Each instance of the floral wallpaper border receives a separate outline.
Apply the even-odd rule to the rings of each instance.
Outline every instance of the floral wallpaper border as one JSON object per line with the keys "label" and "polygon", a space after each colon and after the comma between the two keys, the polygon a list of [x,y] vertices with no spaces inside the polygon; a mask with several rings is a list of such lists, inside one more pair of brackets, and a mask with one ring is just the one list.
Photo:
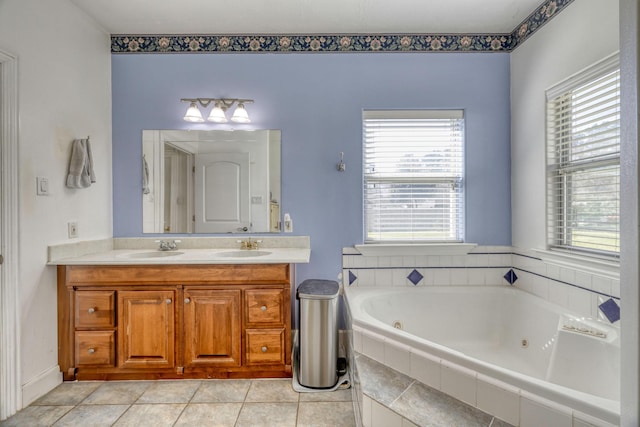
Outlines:
{"label": "floral wallpaper border", "polygon": [[422,34],[322,35],[318,34],[306,35],[165,35],[111,35],[111,53],[279,53],[338,52],[510,52],[569,5],[574,0],[547,0],[530,15],[509,34]]}

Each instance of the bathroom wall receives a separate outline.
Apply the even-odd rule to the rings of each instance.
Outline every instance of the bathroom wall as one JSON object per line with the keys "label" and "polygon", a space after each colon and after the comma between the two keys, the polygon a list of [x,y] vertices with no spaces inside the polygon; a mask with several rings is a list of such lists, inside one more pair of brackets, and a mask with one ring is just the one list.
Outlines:
{"label": "bathroom wall", "polygon": [[[422,54],[320,53],[311,54],[114,54],[112,58],[114,186],[114,237],[142,236],[140,145],[142,129],[221,129],[230,125],[190,124],[182,120],[187,104],[179,102],[181,97],[246,97],[255,99],[255,103],[246,106],[254,123],[236,128],[274,128],[282,130],[282,213],[289,212],[294,222],[294,234],[311,236],[311,264],[298,266],[298,284],[307,278],[335,279],[341,270],[341,252],[343,247],[363,242],[361,157],[363,109],[465,108],[467,161],[466,173],[467,241],[488,245],[511,245],[510,209],[509,96],[509,53],[426,53]],[[340,151],[345,153],[346,171],[339,173],[336,169]]]}
{"label": "bathroom wall", "polygon": [[590,307],[593,315],[603,316],[602,309],[592,309],[604,303],[616,310],[609,299],[620,305],[620,289],[619,270],[617,265],[590,261],[582,262],[574,257],[559,258],[540,251],[546,249],[545,152],[545,89],[559,82],[617,51],[619,47],[618,1],[582,0],[573,3],[516,49],[511,55],[511,141],[512,229],[514,252],[513,265],[519,278],[515,285],[570,308],[585,310]]}
{"label": "bathroom wall", "polygon": [[511,53],[511,174],[512,224],[513,246],[525,249],[535,248],[546,249],[545,152],[545,90],[550,87],[611,54],[619,49],[618,1],[579,0],[570,5]]}
{"label": "bathroom wall", "polygon": [[[0,49],[16,57],[18,65],[19,165],[19,254],[3,254],[5,257],[19,255],[19,327],[21,381],[23,388],[23,402],[25,406],[61,382],[57,356],[56,267],[47,267],[47,245],[67,242],[67,221],[78,221],[80,240],[112,237],[110,44],[108,35],[67,0],[2,0],[0,4]],[[74,190],[64,188],[72,139],[91,137],[97,182],[88,189]],[[36,196],[36,176],[48,177],[50,196]]]}

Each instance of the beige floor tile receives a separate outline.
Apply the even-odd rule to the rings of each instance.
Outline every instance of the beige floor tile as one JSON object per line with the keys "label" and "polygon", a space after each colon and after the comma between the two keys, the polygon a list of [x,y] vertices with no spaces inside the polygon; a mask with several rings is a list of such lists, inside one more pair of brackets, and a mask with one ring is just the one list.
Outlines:
{"label": "beige floor tile", "polygon": [[122,415],[114,425],[118,427],[136,427],[145,426],[162,427],[166,426],[169,427],[173,425],[181,414],[187,404],[134,404]]}
{"label": "beige floor tile", "polygon": [[73,406],[29,406],[11,417],[3,421],[0,421],[0,426],[5,427],[20,427],[24,426],[35,427],[48,427],[52,425],[69,411],[73,409]]}
{"label": "beige floor tile", "polygon": [[250,387],[246,398],[246,402],[298,402],[299,398],[299,393],[295,392],[292,387],[291,380],[253,380]]}
{"label": "beige floor tile", "polygon": [[152,382],[146,381],[126,381],[122,382],[118,381],[106,382],[102,384],[81,403],[84,404],[133,404],[150,386]]}
{"label": "beige floor tile", "polygon": [[32,405],[36,406],[43,405],[49,406],[54,405],[69,405],[74,406],[80,403],[89,395],[97,389],[102,383],[100,382],[64,382],[47,394],[36,401]]}
{"label": "beige floor tile", "polygon": [[241,403],[190,403],[184,410],[177,421],[174,427],[194,427],[198,426],[217,427],[234,427],[243,404]]}
{"label": "beige floor tile", "polygon": [[182,381],[158,381],[151,384],[139,398],[135,404],[152,403],[188,403],[194,395],[196,391],[201,385],[201,381],[193,380],[186,380]]}
{"label": "beige floor tile", "polygon": [[343,389],[329,392],[308,392],[300,393],[300,402],[337,402],[352,401],[352,393],[351,389]]}
{"label": "beige floor tile", "polygon": [[190,403],[224,403],[243,402],[251,384],[251,380],[212,380],[208,381],[203,381],[193,397]]}
{"label": "beige floor tile", "polygon": [[70,411],[63,417],[53,425],[56,427],[67,427],[88,426],[95,427],[110,426],[128,409],[129,405],[79,405]]}
{"label": "beige floor tile", "polygon": [[242,408],[235,427],[296,427],[297,408],[299,406],[295,403],[245,403]]}
{"label": "beige floor tile", "polygon": [[352,402],[300,402],[298,410],[297,427],[352,427],[356,426]]}
{"label": "beige floor tile", "polygon": [[350,390],[339,390],[334,392],[298,393],[293,390],[290,379],[259,379],[255,380],[185,380],[82,382],[65,382],[14,416],[0,423],[0,427],[26,426],[31,427],[98,426],[109,426],[160,427],[164,426],[215,427],[304,427],[315,426],[350,427],[349,420],[354,421]]}

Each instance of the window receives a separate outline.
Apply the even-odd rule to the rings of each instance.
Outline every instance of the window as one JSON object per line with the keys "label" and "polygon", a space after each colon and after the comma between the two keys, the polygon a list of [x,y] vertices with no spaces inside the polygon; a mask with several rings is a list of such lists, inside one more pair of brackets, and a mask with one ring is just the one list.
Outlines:
{"label": "window", "polygon": [[547,91],[547,215],[548,243],[550,248],[615,257],[619,256],[620,166],[620,92],[618,55],[615,55]]}
{"label": "window", "polygon": [[363,119],[363,161],[365,242],[464,242],[464,127],[463,110],[417,110],[413,111],[365,111]]}

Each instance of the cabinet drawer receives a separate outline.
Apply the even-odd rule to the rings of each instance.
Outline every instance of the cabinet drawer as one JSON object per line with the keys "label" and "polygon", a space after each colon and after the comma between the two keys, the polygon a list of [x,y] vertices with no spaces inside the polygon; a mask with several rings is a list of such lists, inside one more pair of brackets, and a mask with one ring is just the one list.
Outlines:
{"label": "cabinet drawer", "polygon": [[246,324],[284,324],[283,313],[283,294],[282,290],[276,289],[268,289],[266,290],[247,290],[245,294],[245,302]]}
{"label": "cabinet drawer", "polygon": [[77,291],[75,305],[75,324],[77,328],[109,328],[115,326],[115,291]]}
{"label": "cabinet drawer", "polygon": [[98,365],[103,366],[115,366],[115,331],[77,331],[75,334],[75,343],[76,365],[83,366],[89,365],[94,366]]}
{"label": "cabinet drawer", "polygon": [[284,329],[255,329],[246,331],[246,365],[275,364],[284,364],[285,359],[284,354]]}

